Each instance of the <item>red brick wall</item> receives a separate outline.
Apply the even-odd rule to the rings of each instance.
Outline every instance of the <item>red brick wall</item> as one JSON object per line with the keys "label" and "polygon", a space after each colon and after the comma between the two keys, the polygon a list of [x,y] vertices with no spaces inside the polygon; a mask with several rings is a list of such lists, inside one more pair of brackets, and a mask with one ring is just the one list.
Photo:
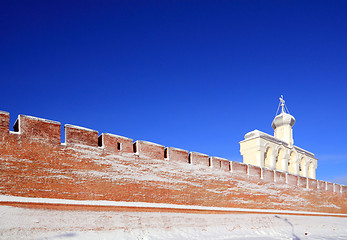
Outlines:
{"label": "red brick wall", "polygon": [[15,130],[18,130],[21,134],[22,137],[26,137],[32,139],[43,141],[46,143],[55,144],[61,144],[61,132],[60,134],[61,127],[59,122],[28,116],[24,115],[19,115],[19,116],[15,124]]}
{"label": "red brick wall", "polygon": [[341,187],[342,189],[341,185],[337,184],[334,184],[334,192],[337,193],[341,193]]}
{"label": "red brick wall", "polygon": [[296,175],[291,174],[287,174],[287,184],[295,186],[299,185],[298,184],[298,176]]}
{"label": "red brick wall", "polygon": [[317,180],[316,179],[312,179],[308,178],[307,183],[308,188],[313,189],[317,189]]}
{"label": "red brick wall", "polygon": [[306,177],[298,176],[298,186],[300,186],[302,188],[307,188],[307,178]]}
{"label": "red brick wall", "polygon": [[146,141],[139,140],[135,142],[135,146],[136,152],[137,153],[141,156],[144,156],[149,157],[155,159],[159,159],[164,160],[164,146],[154,143]]}
{"label": "red brick wall", "polygon": [[317,188],[321,191],[326,191],[326,182],[324,181],[318,180],[317,184]]}
{"label": "red brick wall", "polygon": [[221,159],[221,170],[229,172],[230,170],[230,161],[225,159]]}
{"label": "red brick wall", "polygon": [[287,183],[286,182],[286,173],[282,172],[275,171],[275,182],[281,184]]}
{"label": "red brick wall", "polygon": [[189,152],[186,150],[171,147],[167,147],[165,150],[166,152],[166,156],[169,161],[175,161],[179,162],[188,163]]}
{"label": "red brick wall", "polygon": [[256,179],[261,179],[261,168],[256,166],[250,165],[248,165],[248,167],[247,172],[249,177]]}
{"label": "red brick wall", "polygon": [[209,157],[208,155],[196,152],[190,152],[189,155],[189,159],[191,164],[196,165],[201,165],[208,166],[210,165],[209,161]]}
{"label": "red brick wall", "polygon": [[99,137],[99,146],[102,146],[104,149],[113,153],[133,153],[134,149],[133,148],[133,141],[132,139],[116,135],[107,133],[102,133]]}
{"label": "red brick wall", "polygon": [[272,170],[263,168],[262,170],[263,180],[266,182],[274,182],[274,171]]}
{"label": "red brick wall", "polygon": [[211,165],[213,168],[220,169],[221,167],[221,162],[220,158],[216,157],[210,157],[210,161]]}
{"label": "red brick wall", "polygon": [[347,198],[347,186],[342,186],[342,192],[345,198],[346,196]]}
{"label": "red brick wall", "polygon": [[213,168],[220,169],[224,171],[228,171],[229,173],[230,169],[230,161],[226,159],[217,157],[210,157],[210,163]]}
{"label": "red brick wall", "polygon": [[65,140],[67,145],[72,144],[77,144],[90,146],[94,147],[98,147],[98,133],[97,131],[68,124],[66,124],[65,127]]}
{"label": "red brick wall", "polygon": [[8,134],[9,132],[9,113],[7,112],[0,111],[0,135],[4,134]]}
{"label": "red brick wall", "polygon": [[[254,179],[247,176],[247,165],[237,162],[230,162],[232,166],[232,172],[221,172],[209,167],[209,157],[203,154],[191,153],[193,166],[186,161],[186,165],[175,163],[171,160],[183,161],[188,158],[188,151],[167,148],[167,162],[164,158],[164,146],[143,141],[136,141],[134,150],[131,139],[109,134],[101,134],[98,145],[98,135],[97,131],[66,125],[66,144],[59,143],[57,139],[60,123],[25,116],[21,116],[16,127],[19,132],[15,133],[7,130],[9,115],[0,111],[0,194],[29,197],[57,198],[83,200],[101,200],[167,203],[222,207],[266,208],[347,213],[346,199],[347,195],[337,194],[328,194],[308,189],[304,191],[296,187],[290,188],[276,187],[276,184],[269,184],[265,181],[258,181],[258,177]],[[264,180],[273,181],[273,171],[263,169]],[[251,175],[259,176],[259,168],[250,166],[249,171]],[[115,146],[117,142],[123,142],[120,152]],[[229,163],[220,158],[221,163],[228,169]],[[275,188],[279,195],[271,194]],[[283,197],[287,201],[283,205]]]}
{"label": "red brick wall", "polygon": [[330,193],[334,192],[334,190],[333,183],[327,182],[326,186],[327,188],[327,192],[331,192]]}
{"label": "red brick wall", "polygon": [[235,161],[231,162],[231,165],[232,173],[237,173],[247,175],[247,165],[239,162],[233,162]]}

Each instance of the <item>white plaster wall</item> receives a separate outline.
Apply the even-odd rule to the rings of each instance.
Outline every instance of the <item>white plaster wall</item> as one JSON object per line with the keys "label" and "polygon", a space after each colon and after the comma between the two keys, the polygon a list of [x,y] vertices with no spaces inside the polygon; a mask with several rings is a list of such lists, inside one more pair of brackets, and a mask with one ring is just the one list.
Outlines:
{"label": "white plaster wall", "polygon": [[[285,143],[269,135],[256,130],[247,134],[252,134],[251,137],[240,142],[240,150],[244,163],[276,170],[315,179],[316,177],[317,159],[311,158],[312,154],[302,149],[298,148],[300,150],[300,154],[294,146]],[[272,141],[271,137],[275,140]]]}

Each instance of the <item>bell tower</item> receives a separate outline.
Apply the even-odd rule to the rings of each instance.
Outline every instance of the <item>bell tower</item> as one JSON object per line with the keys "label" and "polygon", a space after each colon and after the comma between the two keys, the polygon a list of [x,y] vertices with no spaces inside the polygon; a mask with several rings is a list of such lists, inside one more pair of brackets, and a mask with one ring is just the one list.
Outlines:
{"label": "bell tower", "polygon": [[[280,101],[276,115],[271,125],[274,130],[274,137],[283,141],[287,143],[291,146],[293,146],[294,142],[293,137],[293,132],[292,128],[295,123],[295,118],[291,115],[289,113],[288,109],[285,104],[283,97],[281,94]],[[281,108],[281,113],[277,115],[279,108],[280,106]]]}

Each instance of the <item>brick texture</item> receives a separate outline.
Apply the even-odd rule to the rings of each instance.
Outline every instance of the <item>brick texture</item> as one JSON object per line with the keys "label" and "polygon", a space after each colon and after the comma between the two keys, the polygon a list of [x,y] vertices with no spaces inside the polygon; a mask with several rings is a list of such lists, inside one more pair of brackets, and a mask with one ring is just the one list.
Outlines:
{"label": "brick texture", "polygon": [[189,160],[190,160],[189,162],[194,165],[200,165],[209,166],[210,164],[209,160],[209,156],[208,155],[196,152],[190,152],[189,155]]}
{"label": "brick texture", "polygon": [[321,191],[326,191],[326,182],[324,181],[318,180],[317,183],[317,188]]}
{"label": "brick texture", "polygon": [[94,147],[98,147],[98,132],[94,130],[89,129],[76,126],[67,124],[65,126],[65,140],[67,144],[76,144],[90,146]]}
{"label": "brick texture", "polygon": [[302,188],[307,188],[307,178],[306,177],[298,176],[298,186]]}
{"label": "brick texture", "polygon": [[213,168],[220,169],[224,171],[230,171],[230,161],[226,159],[218,157],[210,157],[210,163]]}
{"label": "brick texture", "polygon": [[248,167],[247,172],[249,177],[256,179],[261,179],[261,168],[256,166],[250,165],[248,165]]}
{"label": "brick texture", "polygon": [[225,171],[230,172],[230,161],[225,159],[221,159],[221,170]]}
{"label": "brick texture", "polygon": [[151,157],[149,158],[164,160],[164,146],[154,143],[151,142],[138,140],[138,141],[135,142],[135,147],[136,153],[137,153],[141,156],[142,156]]}
{"label": "brick texture", "polygon": [[[0,194],[27,197],[68,199],[81,200],[100,200],[159,203],[221,207],[280,209],[285,210],[327,212],[347,214],[346,194],[330,193],[308,189],[304,191],[296,187],[286,187],[252,178],[247,175],[247,165],[237,162],[231,162],[233,172],[221,172],[209,167],[209,156],[202,154],[191,154],[193,164],[177,164],[170,160],[165,161],[164,146],[143,141],[136,141],[131,153],[131,139],[102,134],[98,141],[98,132],[96,131],[74,126],[66,126],[66,144],[59,143],[55,136],[61,123],[25,116],[20,117],[16,128],[18,132],[11,132],[5,128],[8,121],[8,114],[0,112],[0,130],[3,125],[0,141]],[[273,171],[263,169],[263,177],[271,182]],[[122,140],[126,140],[119,151],[116,143]],[[176,156],[177,162],[186,157],[187,151],[180,156]],[[254,168],[256,174],[260,169]],[[329,183],[331,191],[333,185]]]}
{"label": "brick texture", "polygon": [[334,191],[333,183],[327,182],[326,186],[327,188],[327,192],[331,193],[335,192]]}
{"label": "brick texture", "polygon": [[110,151],[113,153],[133,153],[133,141],[132,139],[116,135],[107,133],[102,133],[99,137],[99,146],[102,146],[105,150]]}
{"label": "brick texture", "polygon": [[286,182],[286,173],[282,172],[275,171],[275,182],[279,184],[285,184]]}
{"label": "brick texture", "polygon": [[296,175],[291,174],[287,174],[287,184],[295,186],[299,185],[298,184],[298,176]]}
{"label": "brick texture", "polygon": [[309,185],[307,185],[309,189],[317,189],[317,180],[316,179],[312,179],[308,178],[307,183]]}
{"label": "brick texture", "polygon": [[334,192],[337,193],[341,193],[341,190],[342,186],[338,184],[334,184]]}
{"label": "brick texture", "polygon": [[231,161],[231,165],[232,171],[233,173],[237,173],[247,175],[247,165],[242,163],[238,162]]}
{"label": "brick texture", "polygon": [[0,111],[0,135],[7,134],[9,133],[9,113],[7,112]]}
{"label": "brick texture", "polygon": [[56,144],[60,144],[61,140],[60,138],[61,136],[60,129],[61,131],[61,123],[53,121],[34,117],[23,115],[19,115],[14,127],[15,131],[20,132],[22,137],[26,137],[32,140],[34,139],[39,141],[43,141],[46,143]]}
{"label": "brick texture", "polygon": [[274,182],[274,171],[272,170],[263,168],[262,170],[263,180],[266,182]]}
{"label": "brick texture", "polygon": [[165,150],[166,152],[166,156],[169,161],[174,161],[179,162],[188,163],[189,151],[181,149],[171,147],[167,147]]}
{"label": "brick texture", "polygon": [[347,197],[347,186],[342,186],[342,192],[345,198]]}

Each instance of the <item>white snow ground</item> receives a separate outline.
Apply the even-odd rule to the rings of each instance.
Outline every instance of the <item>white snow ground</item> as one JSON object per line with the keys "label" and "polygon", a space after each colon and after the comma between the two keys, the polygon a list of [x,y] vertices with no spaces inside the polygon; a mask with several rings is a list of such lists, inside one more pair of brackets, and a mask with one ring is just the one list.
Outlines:
{"label": "white snow ground", "polygon": [[5,206],[0,206],[0,239],[87,239],[170,239],[297,239],[347,239],[347,217],[281,215],[271,214],[200,214],[153,212],[128,212],[106,211],[77,211],[33,209]]}

